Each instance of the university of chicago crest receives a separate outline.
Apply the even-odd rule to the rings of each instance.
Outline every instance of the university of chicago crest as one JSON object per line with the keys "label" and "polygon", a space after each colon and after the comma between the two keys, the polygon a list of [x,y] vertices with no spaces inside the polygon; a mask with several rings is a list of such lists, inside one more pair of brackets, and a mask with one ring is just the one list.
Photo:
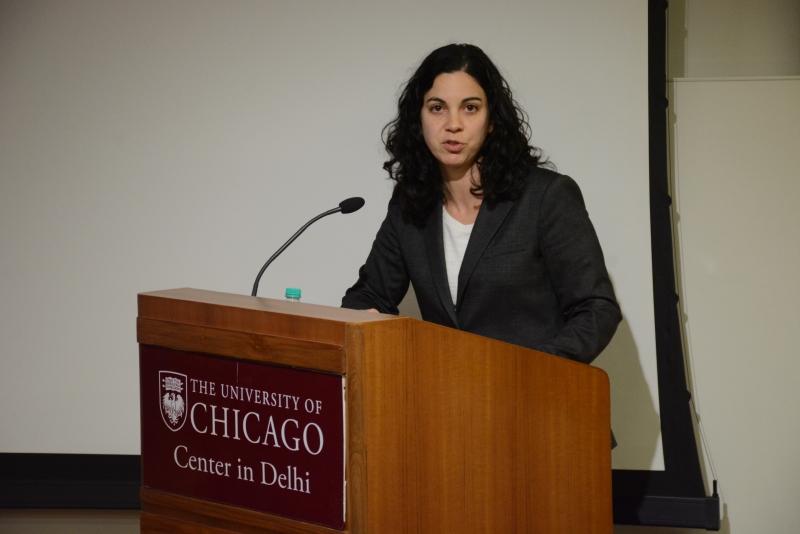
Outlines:
{"label": "university of chicago crest", "polygon": [[181,429],[186,420],[188,403],[187,388],[188,382],[187,375],[170,371],[159,370],[159,402],[162,419],[170,430],[175,431]]}

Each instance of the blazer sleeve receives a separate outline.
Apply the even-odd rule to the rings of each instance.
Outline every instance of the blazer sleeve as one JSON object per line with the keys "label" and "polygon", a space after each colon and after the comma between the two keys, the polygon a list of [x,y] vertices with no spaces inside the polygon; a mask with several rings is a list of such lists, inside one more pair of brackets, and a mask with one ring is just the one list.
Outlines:
{"label": "blazer sleeve", "polygon": [[568,176],[560,176],[548,186],[543,195],[539,223],[541,250],[552,286],[556,294],[563,323],[556,335],[543,346],[542,350],[587,363],[591,362],[609,343],[621,319],[621,314],[605,264],[600,244],[590,220],[578,185]]}
{"label": "blazer sleeve", "polygon": [[379,229],[365,264],[359,270],[359,277],[355,284],[347,290],[342,300],[342,307],[356,309],[365,309],[374,308],[383,313],[399,314],[398,305],[406,294],[409,284],[409,277],[402,252],[398,229],[401,221],[398,207],[391,202],[387,215]]}

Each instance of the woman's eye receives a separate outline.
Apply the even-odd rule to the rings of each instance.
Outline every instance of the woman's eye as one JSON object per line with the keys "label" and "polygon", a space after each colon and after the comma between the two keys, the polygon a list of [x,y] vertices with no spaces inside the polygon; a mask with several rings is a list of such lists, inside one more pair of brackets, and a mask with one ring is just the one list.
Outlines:
{"label": "woman's eye", "polygon": [[443,106],[439,104],[435,104],[431,106],[430,106],[429,110],[433,113],[437,113],[443,110]]}
{"label": "woman's eye", "polygon": [[467,104],[465,107],[468,112],[473,113],[478,111],[478,106],[474,104]]}

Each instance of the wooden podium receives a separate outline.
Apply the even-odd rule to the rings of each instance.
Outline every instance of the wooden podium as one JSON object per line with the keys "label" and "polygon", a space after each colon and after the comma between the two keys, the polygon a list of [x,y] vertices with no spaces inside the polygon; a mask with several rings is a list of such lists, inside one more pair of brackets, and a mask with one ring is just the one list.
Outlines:
{"label": "wooden podium", "polygon": [[[611,533],[612,528],[609,384],[604,371],[543,353],[418,320],[322,306],[191,289],[175,289],[138,295],[137,336],[141,352],[143,473],[141,531],[146,532],[362,532]],[[323,423],[305,419],[301,396],[281,374],[268,387],[255,384],[262,371],[333,381],[342,393],[341,427],[325,431],[325,451],[342,449],[340,473],[335,461],[326,460],[317,467],[302,467],[293,492],[300,497],[334,502],[339,491],[344,501],[338,528],[303,519],[304,504],[287,513],[274,507],[293,504],[294,495],[280,481],[271,454],[305,455],[309,462],[319,461]],[[250,486],[240,480],[245,458],[234,447],[256,447],[262,468]],[[218,444],[213,458],[192,457],[194,438]],[[192,378],[228,365],[237,369],[229,378]],[[153,375],[175,371],[178,360],[192,363],[191,372]],[[234,485],[253,487],[243,493],[249,500],[239,501]],[[307,451],[290,452],[301,439]],[[329,479],[329,495],[317,489]],[[263,490],[279,497],[258,497]],[[331,468],[331,476],[315,472]]]}

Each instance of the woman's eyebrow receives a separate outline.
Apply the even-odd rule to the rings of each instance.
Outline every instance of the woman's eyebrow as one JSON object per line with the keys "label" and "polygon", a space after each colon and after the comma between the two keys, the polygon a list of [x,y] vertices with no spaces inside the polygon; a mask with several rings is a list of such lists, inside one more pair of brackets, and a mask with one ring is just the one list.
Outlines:
{"label": "woman's eyebrow", "polygon": [[[482,102],[483,100],[481,97],[477,96],[470,96],[472,97],[467,97],[461,100],[462,103],[469,101],[476,100]],[[434,97],[429,97],[425,102],[427,103],[433,101],[443,103],[447,103],[443,99],[439,97],[433,96]]]}

